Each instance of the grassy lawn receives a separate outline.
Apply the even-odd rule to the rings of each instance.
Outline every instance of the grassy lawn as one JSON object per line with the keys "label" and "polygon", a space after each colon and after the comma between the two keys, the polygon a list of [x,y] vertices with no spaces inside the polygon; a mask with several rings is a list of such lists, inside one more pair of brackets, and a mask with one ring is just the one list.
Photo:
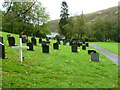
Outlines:
{"label": "grassy lawn", "polygon": [[[116,54],[120,55],[120,51],[118,51],[119,46],[118,48],[119,44],[120,46],[120,43],[114,42],[93,42],[93,43],[98,45],[103,48],[108,50]],[[119,49],[119,50],[120,50],[120,49]]]}
{"label": "grassy lawn", "polygon": [[[38,46],[34,46],[35,51],[31,51],[23,50],[23,54],[25,58],[22,64],[19,61],[19,50],[15,49],[12,48],[8,46],[7,37],[7,33],[2,32],[3,34],[6,52],[6,57],[7,55],[8,59],[2,60],[2,84],[4,88],[117,88],[118,86],[118,66],[115,64],[110,60],[103,55],[98,51],[100,54],[100,58],[101,62],[90,62],[90,55],[87,54],[87,50],[82,50],[80,46],[80,52],[76,53],[72,53],[71,51],[71,47],[67,44],[68,45],[60,45],[60,50],[54,50],[51,43],[50,48],[50,54],[46,54],[42,53],[41,43],[40,45],[38,42]],[[12,34],[10,35],[14,35],[14,36],[16,40],[16,44],[18,45],[18,35]],[[94,48],[90,46],[86,49],[94,49]],[[53,40],[51,40],[51,42],[56,42]]]}

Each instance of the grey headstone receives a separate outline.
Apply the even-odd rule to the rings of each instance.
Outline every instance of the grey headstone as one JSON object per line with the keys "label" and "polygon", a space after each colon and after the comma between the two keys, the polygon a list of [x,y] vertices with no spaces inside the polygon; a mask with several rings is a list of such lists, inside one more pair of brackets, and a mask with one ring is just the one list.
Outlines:
{"label": "grey headstone", "polygon": [[99,61],[97,62],[101,61],[99,59],[99,53],[98,53],[95,51],[91,53],[91,61]]}

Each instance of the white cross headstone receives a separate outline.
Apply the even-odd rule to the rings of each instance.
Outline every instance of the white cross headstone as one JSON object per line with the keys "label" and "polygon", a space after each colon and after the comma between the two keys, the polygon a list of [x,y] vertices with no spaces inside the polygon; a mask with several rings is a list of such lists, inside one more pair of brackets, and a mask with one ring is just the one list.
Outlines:
{"label": "white cross headstone", "polygon": [[19,49],[20,51],[20,59],[21,63],[23,61],[22,58],[23,60],[22,55],[22,49],[29,49],[29,47],[27,46],[22,46],[22,38],[20,38],[19,41],[19,46],[12,46],[12,48]]}

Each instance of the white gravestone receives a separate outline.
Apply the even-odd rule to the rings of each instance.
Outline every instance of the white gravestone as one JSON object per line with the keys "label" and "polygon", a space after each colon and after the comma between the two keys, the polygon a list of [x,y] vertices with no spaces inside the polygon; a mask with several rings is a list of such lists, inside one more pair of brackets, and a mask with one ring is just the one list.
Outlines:
{"label": "white gravestone", "polygon": [[99,57],[99,53],[98,53],[95,51],[91,53],[91,61],[95,61],[100,62]]}
{"label": "white gravestone", "polygon": [[23,61],[22,58],[23,60],[22,55],[22,49],[29,49],[29,47],[27,46],[22,46],[22,38],[20,38],[19,41],[19,46],[12,46],[12,48],[19,49],[20,51],[20,59],[21,63]]}

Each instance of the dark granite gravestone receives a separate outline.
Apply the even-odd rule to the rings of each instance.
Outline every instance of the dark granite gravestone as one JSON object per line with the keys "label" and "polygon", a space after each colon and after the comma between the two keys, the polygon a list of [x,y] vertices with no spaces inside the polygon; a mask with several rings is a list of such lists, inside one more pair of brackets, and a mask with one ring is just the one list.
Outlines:
{"label": "dark granite gravestone", "polygon": [[37,38],[33,37],[32,36],[31,41],[33,44],[33,45],[37,45],[36,39]]}
{"label": "dark granite gravestone", "polygon": [[29,49],[26,50],[34,51],[33,47],[33,43],[27,43],[27,46],[29,46]]}
{"label": "dark granite gravestone", "polygon": [[3,43],[3,37],[0,36],[0,42]]}
{"label": "dark granite gravestone", "polygon": [[0,41],[0,58],[5,59],[7,59],[7,57],[5,57],[5,48],[4,43],[3,45]]}
{"label": "dark granite gravestone", "polygon": [[91,61],[95,61],[99,62],[100,61],[99,58],[99,53],[98,53],[95,51],[91,53]]}
{"label": "dark granite gravestone", "polygon": [[42,52],[45,53],[49,53],[49,45],[42,45]]}
{"label": "dark granite gravestone", "polygon": [[72,45],[71,48],[72,52],[78,52],[77,49],[77,45]]}
{"label": "dark granite gravestone", "polygon": [[39,43],[43,42],[42,41],[42,38],[39,38]]}
{"label": "dark granite gravestone", "polygon": [[9,46],[15,46],[15,38],[13,37],[9,37],[8,40]]}
{"label": "dark granite gravestone", "polygon": [[84,44],[82,47],[82,50],[86,50],[86,46]]}
{"label": "dark granite gravestone", "polygon": [[88,54],[90,55],[93,51],[94,53],[94,50],[88,50]]}
{"label": "dark granite gravestone", "polygon": [[89,47],[89,43],[86,43],[86,46]]}
{"label": "dark granite gravestone", "polygon": [[27,41],[27,35],[22,35],[22,43],[26,43]]}
{"label": "dark granite gravestone", "polygon": [[53,43],[53,48],[55,49],[59,49],[59,43]]}

